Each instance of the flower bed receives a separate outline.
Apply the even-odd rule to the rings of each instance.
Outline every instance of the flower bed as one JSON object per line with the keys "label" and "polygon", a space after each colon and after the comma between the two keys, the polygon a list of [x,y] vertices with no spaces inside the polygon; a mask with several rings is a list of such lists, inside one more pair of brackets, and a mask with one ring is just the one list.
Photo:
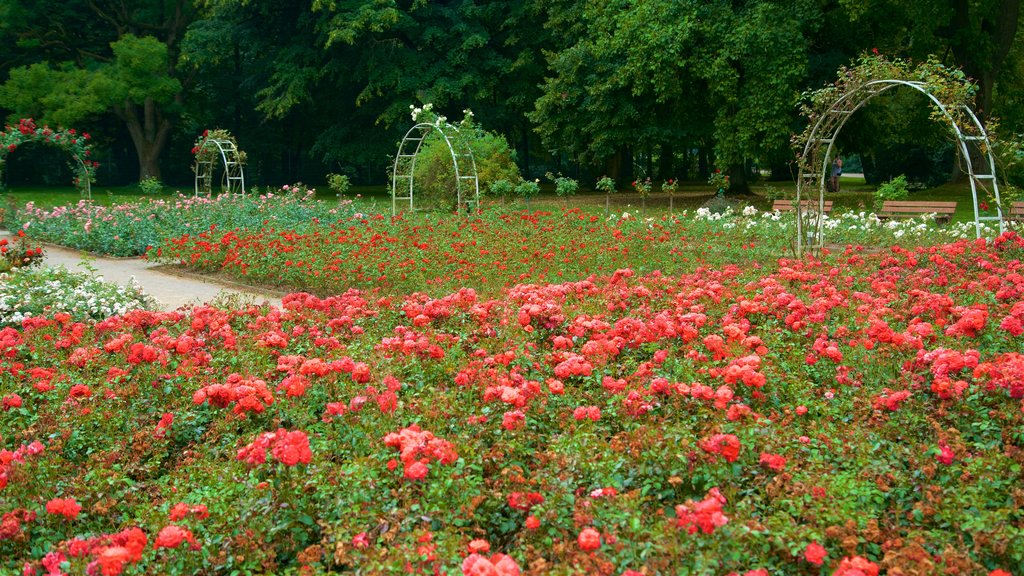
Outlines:
{"label": "flower bed", "polygon": [[133,313],[96,323],[35,319],[0,333],[0,564],[6,573],[41,573],[54,566],[73,573],[195,573],[651,574],[871,574],[983,573],[1024,568],[1022,509],[1024,335],[1024,239],[1008,234],[991,243],[969,241],[869,255],[854,249],[819,260],[762,262],[760,269],[726,264],[674,275],[621,269],[598,278],[548,285],[519,284],[490,300],[466,288],[435,299],[422,293],[382,299],[353,291],[327,299],[293,293],[280,308]]}
{"label": "flower bed", "polygon": [[37,208],[31,203],[7,217],[9,229],[24,228],[34,238],[96,253],[117,256],[133,256],[145,254],[149,248],[159,246],[164,239],[206,231],[239,229],[256,230],[269,226],[301,230],[320,221],[331,222],[347,218],[353,214],[349,202],[329,205],[315,200],[313,193],[300,186],[292,187],[287,186],[275,193],[238,195],[222,195],[214,198],[177,196],[174,200],[146,199],[136,203],[102,206],[83,201],[76,205],[46,210]]}
{"label": "flower bed", "polygon": [[[490,296],[518,283],[575,280],[629,266],[639,272],[659,270],[668,273],[688,272],[723,261],[754,266],[791,253],[796,217],[749,208],[740,213],[714,213],[702,208],[691,214],[662,219],[614,218],[610,220],[575,209],[559,214],[542,213],[486,214],[472,220],[447,217],[357,217],[330,226],[310,227],[299,230],[269,226],[260,230],[230,230],[223,227],[167,239],[153,255],[160,260],[208,272],[226,272],[239,280],[325,295],[352,287],[395,295],[421,290],[437,296],[468,285]],[[872,213],[847,213],[825,220],[827,233],[841,242],[887,245],[895,242],[929,244],[974,236],[973,226],[938,227],[922,219],[881,223]]]}
{"label": "flower bed", "polygon": [[38,268],[20,267],[0,275],[0,328],[7,326],[20,326],[26,318],[52,315],[59,312],[67,315],[69,320],[78,321],[99,320],[140,308],[144,309],[153,307],[151,301],[138,286],[121,287],[85,273],[72,272],[62,267],[54,268],[50,267]]}

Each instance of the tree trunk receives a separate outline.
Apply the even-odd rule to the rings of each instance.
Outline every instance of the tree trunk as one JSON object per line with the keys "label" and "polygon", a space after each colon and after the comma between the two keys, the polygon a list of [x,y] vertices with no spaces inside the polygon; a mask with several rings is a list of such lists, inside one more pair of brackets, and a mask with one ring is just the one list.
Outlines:
{"label": "tree trunk", "polygon": [[[1000,72],[1013,45],[1019,22],[1020,10],[1020,0],[999,0],[997,9],[988,14],[971,14],[972,4],[969,0],[952,0],[953,15],[948,32],[950,44],[954,57],[965,73],[978,83],[978,92],[975,98],[975,112],[983,123],[991,113],[994,83]],[[980,21],[978,31],[971,30],[973,21]]]}
{"label": "tree trunk", "polygon": [[158,110],[155,102],[151,99],[147,99],[141,106],[131,102],[126,102],[121,106],[115,108],[115,112],[126,124],[135,147],[139,164],[139,180],[149,177],[160,178],[161,174],[159,160],[166,145],[173,126],[171,122]]}
{"label": "tree trunk", "polygon": [[748,195],[752,193],[749,186],[748,173],[744,163],[730,165],[727,171],[730,179],[730,187],[726,194],[733,195]]}
{"label": "tree trunk", "polygon": [[525,123],[521,130],[522,134],[521,143],[521,152],[520,159],[523,177],[528,179],[530,172],[530,160],[529,139],[530,127],[528,123]]}
{"label": "tree trunk", "polygon": [[671,144],[662,144],[660,153],[658,177],[662,180],[675,179],[676,177],[674,173],[674,151]]}

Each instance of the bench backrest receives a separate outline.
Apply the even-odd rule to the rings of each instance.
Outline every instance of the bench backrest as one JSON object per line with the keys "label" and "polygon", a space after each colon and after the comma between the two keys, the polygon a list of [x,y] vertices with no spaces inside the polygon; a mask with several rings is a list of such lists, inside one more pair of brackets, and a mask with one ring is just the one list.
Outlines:
{"label": "bench backrest", "polygon": [[[774,211],[787,212],[795,210],[795,202],[791,200],[780,200],[773,201],[772,210]],[[803,211],[817,211],[819,207],[819,201],[815,200],[801,200],[800,205]],[[824,200],[824,212],[827,213],[831,212],[833,204],[833,200]]]}
{"label": "bench backrest", "polygon": [[1019,220],[1024,219],[1024,202],[1013,202],[1010,207],[1009,214],[1010,219],[1017,219]]}
{"label": "bench backrest", "polygon": [[952,215],[956,211],[957,202],[937,201],[896,201],[891,200],[884,201],[881,212],[886,213],[904,213],[927,214],[931,213]]}

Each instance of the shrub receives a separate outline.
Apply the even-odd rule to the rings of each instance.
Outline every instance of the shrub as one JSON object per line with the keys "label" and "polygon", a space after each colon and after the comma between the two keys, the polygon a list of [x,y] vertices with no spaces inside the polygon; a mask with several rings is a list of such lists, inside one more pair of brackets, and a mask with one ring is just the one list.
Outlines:
{"label": "shrub", "polygon": [[43,211],[30,203],[8,217],[7,225],[13,228],[29,224],[28,232],[32,237],[70,247],[108,255],[128,256],[145,254],[148,247],[156,247],[166,238],[207,233],[215,229],[229,230],[237,228],[256,230],[273,227],[302,231],[319,224],[327,224],[348,218],[353,213],[350,203],[340,206],[318,202],[312,191],[300,183],[265,192],[245,195],[221,195],[214,198],[185,196],[163,199],[145,199],[139,202],[104,206],[84,202]]}
{"label": "shrub", "polygon": [[546,173],[546,178],[552,181],[555,185],[557,195],[563,197],[574,195],[579,190],[579,184],[577,180],[563,176],[560,174],[556,176],[550,172]]}
{"label": "shrub", "polygon": [[515,194],[528,200],[533,197],[537,196],[539,193],[539,182],[535,180],[522,180],[515,188]]}
{"label": "shrub", "polygon": [[909,194],[908,189],[908,183],[905,175],[900,175],[887,182],[881,184],[874,194],[874,207],[876,211],[881,209],[884,202],[892,200],[903,200],[907,198]]}
{"label": "shrub", "polygon": [[346,175],[332,173],[327,175],[327,180],[329,188],[336,193],[339,198],[343,197],[351,187],[350,178]]}
{"label": "shrub", "polygon": [[499,197],[503,197],[510,196],[514,192],[516,187],[508,179],[500,179],[491,183],[488,189],[489,194]]}
{"label": "shrub", "polygon": [[[464,153],[467,147],[472,151],[480,190],[490,190],[491,184],[499,180],[516,181],[521,178],[515,162],[515,154],[503,136],[486,130],[474,121],[472,111],[466,110],[465,118],[448,134],[456,154]],[[452,151],[436,131],[430,133],[423,142],[416,159],[414,178],[414,191],[417,207],[450,210],[455,209],[456,197],[456,180],[452,158]],[[414,114],[414,120],[441,125],[448,123],[444,117],[435,115],[426,106],[424,110]],[[460,158],[460,176],[472,176],[472,163]],[[465,180],[462,187],[463,202],[473,193],[470,181]]]}
{"label": "shrub", "polygon": [[598,191],[602,191],[608,194],[614,193],[616,190],[616,186],[615,181],[611,178],[607,176],[603,176],[596,182],[595,187]]}
{"label": "shrub", "polygon": [[5,238],[0,238],[0,272],[5,272],[14,268],[29,267],[40,264],[43,257],[43,248],[32,246],[28,238],[23,230],[19,230],[12,240]]}
{"label": "shrub", "polygon": [[148,195],[153,195],[160,194],[163,190],[163,184],[157,177],[150,176],[141,180],[138,185],[139,188],[142,193]]}
{"label": "shrub", "polygon": [[154,302],[136,285],[122,287],[85,273],[68,271],[65,267],[26,268],[21,267],[0,275],[0,283],[4,288],[0,295],[0,326],[20,326],[24,318],[51,315],[61,312],[69,314],[74,321],[96,320],[122,314],[135,309],[154,309]]}

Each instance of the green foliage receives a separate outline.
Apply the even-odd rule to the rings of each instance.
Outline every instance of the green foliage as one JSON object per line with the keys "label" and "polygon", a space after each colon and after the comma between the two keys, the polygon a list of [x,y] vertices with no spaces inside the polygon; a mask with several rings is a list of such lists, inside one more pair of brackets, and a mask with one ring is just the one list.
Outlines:
{"label": "green foliage", "polygon": [[909,195],[907,179],[905,175],[900,175],[880,185],[873,195],[874,201],[874,207],[876,211],[881,209],[884,202],[891,200],[895,201],[907,199]]}
{"label": "green foliage", "polygon": [[515,187],[514,191],[516,195],[527,200],[531,198],[536,197],[539,193],[540,188],[538,180],[523,180]]}
{"label": "green foliage", "polygon": [[652,192],[653,184],[650,178],[647,178],[642,180],[637,180],[632,183],[632,186],[641,197],[645,198]]}
{"label": "green foliage", "polygon": [[607,176],[603,176],[595,183],[595,189],[599,191],[605,192],[606,194],[610,194],[616,192],[616,186],[615,181],[611,178]]}
{"label": "green foliage", "polygon": [[173,102],[173,97],[183,89],[180,82],[168,74],[168,50],[166,45],[152,37],[138,37],[128,34],[110,45],[114,61],[84,68],[78,67],[69,62],[56,65],[41,63],[12,69],[8,79],[0,88],[0,105],[11,110],[13,116],[34,117],[46,122],[62,125],[74,124],[90,119],[103,112],[127,103],[142,104],[149,100],[165,106]]}
{"label": "green foliage", "polygon": [[158,178],[150,176],[141,180],[138,185],[139,189],[143,194],[150,195],[154,195],[162,193],[164,185]]}
{"label": "green foliage", "polygon": [[347,193],[351,186],[350,180],[347,175],[332,173],[327,175],[327,180],[329,188],[340,198],[344,196]]}
{"label": "green foliage", "polygon": [[515,185],[510,181],[506,179],[500,179],[491,183],[488,189],[488,191],[491,195],[499,197],[506,197],[512,195],[515,189]]}
{"label": "green foliage", "polygon": [[[413,120],[420,124],[429,124],[435,128],[429,128],[415,159],[414,192],[417,207],[455,210],[457,186],[461,189],[463,202],[472,201],[474,192],[471,180],[463,179],[457,183],[453,154],[459,159],[459,176],[471,176],[474,163],[480,189],[485,191],[490,189],[492,183],[500,180],[517,181],[520,177],[514,153],[503,136],[486,130],[476,123],[472,112],[466,109],[464,119],[456,125],[448,124],[446,117],[434,114],[432,105],[428,103],[422,109],[413,108]],[[472,162],[467,155],[468,151],[472,151]],[[442,129],[448,139],[447,143],[441,133]]]}
{"label": "green foliage", "polygon": [[565,197],[573,195],[579,190],[579,184],[577,180],[558,174],[557,176],[551,172],[547,172],[545,176],[549,180],[555,184],[555,188],[557,196]]}

